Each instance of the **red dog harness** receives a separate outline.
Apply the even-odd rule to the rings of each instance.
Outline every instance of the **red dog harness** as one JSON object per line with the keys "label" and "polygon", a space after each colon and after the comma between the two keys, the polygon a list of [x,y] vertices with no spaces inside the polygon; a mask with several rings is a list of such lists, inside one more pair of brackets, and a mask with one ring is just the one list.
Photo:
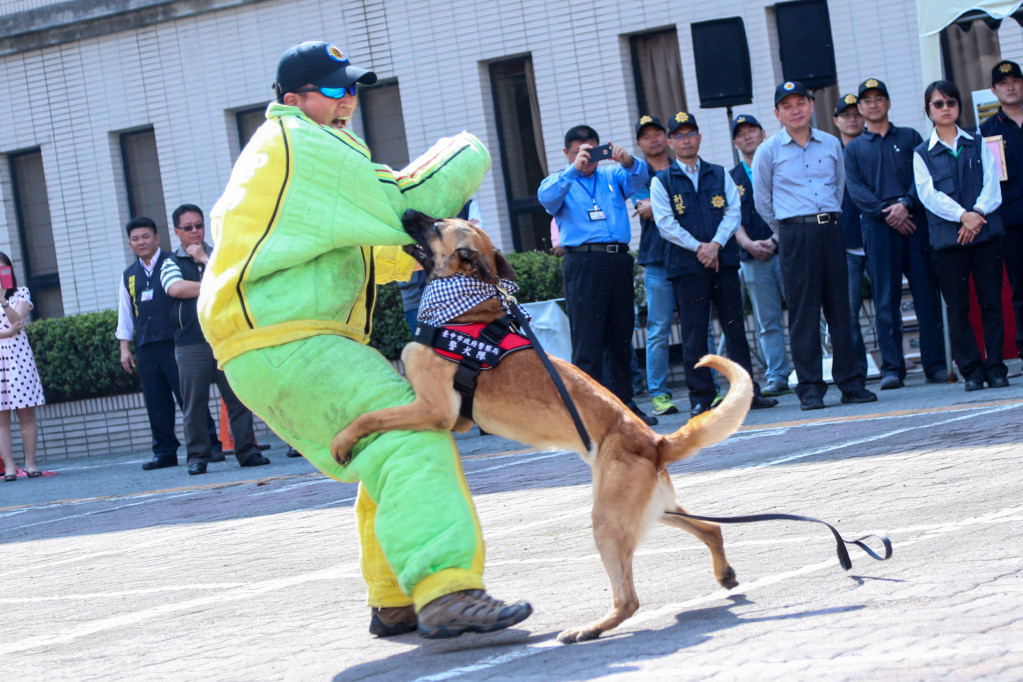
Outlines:
{"label": "red dog harness", "polygon": [[514,320],[509,314],[490,323],[452,324],[435,327],[419,322],[413,337],[413,341],[432,347],[435,353],[446,360],[457,363],[458,367],[454,380],[454,387],[462,396],[460,415],[471,420],[474,395],[479,372],[494,368],[509,353],[533,347],[532,343],[525,337],[513,330]]}

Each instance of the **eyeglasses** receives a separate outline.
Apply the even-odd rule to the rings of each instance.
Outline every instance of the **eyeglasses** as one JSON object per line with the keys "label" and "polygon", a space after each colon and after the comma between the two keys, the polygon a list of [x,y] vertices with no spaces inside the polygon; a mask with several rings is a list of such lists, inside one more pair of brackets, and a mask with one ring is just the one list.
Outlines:
{"label": "eyeglasses", "polygon": [[865,105],[870,105],[882,103],[886,98],[879,96],[880,97],[861,98],[857,101]]}
{"label": "eyeglasses", "polygon": [[176,226],[178,227],[174,228],[185,232],[190,232],[194,230],[199,230],[204,229],[204,222],[199,222],[194,224]]}
{"label": "eyeglasses", "polygon": [[357,88],[357,84],[353,83],[346,87],[337,88],[319,87],[307,87],[293,91],[297,93],[317,92],[329,98],[336,99],[341,99],[347,94],[352,96],[356,96]]}
{"label": "eyeglasses", "polygon": [[954,99],[937,99],[939,100],[934,100],[929,103],[931,107],[941,110],[941,109],[957,107],[959,106],[959,102]]}
{"label": "eyeglasses", "polygon": [[689,138],[694,138],[700,135],[700,134],[697,130],[675,133],[670,136],[672,139],[679,140],[683,140]]}

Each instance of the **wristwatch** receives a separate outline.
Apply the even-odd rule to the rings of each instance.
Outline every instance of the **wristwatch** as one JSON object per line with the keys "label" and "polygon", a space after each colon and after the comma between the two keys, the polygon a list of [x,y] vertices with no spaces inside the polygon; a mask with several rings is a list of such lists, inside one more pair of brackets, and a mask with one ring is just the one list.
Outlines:
{"label": "wristwatch", "polygon": [[912,201],[907,197],[901,197],[896,201],[901,204],[908,209],[911,209]]}

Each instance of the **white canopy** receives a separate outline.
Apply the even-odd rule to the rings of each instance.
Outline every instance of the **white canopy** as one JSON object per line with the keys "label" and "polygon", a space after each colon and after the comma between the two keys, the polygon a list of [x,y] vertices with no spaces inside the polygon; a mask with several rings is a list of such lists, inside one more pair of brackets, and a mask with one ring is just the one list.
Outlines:
{"label": "white canopy", "polygon": [[1023,4],[1023,0],[916,0],[918,19],[919,36],[921,49],[923,83],[927,84],[942,78],[942,67],[940,41],[939,33],[962,15],[974,11],[981,11],[998,20],[1008,17],[1018,10]]}

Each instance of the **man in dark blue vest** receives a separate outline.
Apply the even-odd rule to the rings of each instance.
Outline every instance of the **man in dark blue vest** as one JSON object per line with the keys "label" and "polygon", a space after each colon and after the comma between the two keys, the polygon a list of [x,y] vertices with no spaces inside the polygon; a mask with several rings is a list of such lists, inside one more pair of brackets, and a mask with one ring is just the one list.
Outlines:
{"label": "man in dark blue vest", "polygon": [[234,454],[240,466],[247,467],[269,464],[270,460],[261,454],[254,438],[252,413],[236,396],[222,370],[218,369],[216,359],[200,328],[197,311],[197,301],[202,274],[213,248],[205,242],[204,216],[200,208],[193,204],[182,204],[172,214],[174,230],[182,245],[161,265],[160,278],[162,287],[173,300],[171,311],[175,329],[174,341],[183,405],[183,418],[189,475],[206,474],[208,463],[215,459],[206,420],[209,409],[210,384],[216,382],[227,407],[234,444]]}
{"label": "man in dark blue vest", "polygon": [[[179,380],[174,351],[174,328],[170,312],[172,303],[160,283],[160,268],[169,255],[160,249],[156,224],[151,218],[140,216],[128,221],[126,228],[130,247],[137,257],[136,261],[124,271],[119,289],[118,323],[115,335],[120,343],[120,363],[129,374],[138,366],[144,400],[152,432],[152,460],[143,464],[143,469],[150,470],[177,465],[177,450],[180,444],[175,434],[175,399],[180,403]],[[134,339],[136,356],[132,354],[130,343]]]}
{"label": "man in dark blue vest", "polygon": [[[734,235],[740,224],[741,212],[740,197],[734,182],[721,166],[704,162],[698,155],[701,138],[695,118],[687,112],[679,111],[668,123],[669,142],[677,158],[669,168],[658,172],[650,187],[654,220],[665,243],[664,265],[667,276],[672,283],[681,317],[684,368],[691,406],[690,415],[695,416],[708,410],[716,394],[710,368],[695,368],[696,362],[708,352],[707,333],[711,302],[716,309],[726,342],[728,356],[752,374],[749,346],[745,334],[740,280],[738,276],[739,254]],[[754,382],[753,409],[772,407],[778,404],[778,400],[761,397],[759,384]]]}

